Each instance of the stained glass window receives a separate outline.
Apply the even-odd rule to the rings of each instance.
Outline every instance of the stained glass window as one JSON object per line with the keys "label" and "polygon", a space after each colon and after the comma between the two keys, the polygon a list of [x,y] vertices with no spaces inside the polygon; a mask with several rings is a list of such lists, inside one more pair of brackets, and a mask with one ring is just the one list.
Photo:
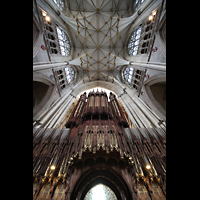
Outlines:
{"label": "stained glass window", "polygon": [[64,9],[65,5],[64,6],[64,1],[62,0],[53,0],[53,1],[61,10]]}
{"label": "stained glass window", "polygon": [[89,190],[85,196],[84,200],[117,200],[117,198],[115,194],[110,188],[105,185],[101,184],[99,184],[95,186]]}
{"label": "stained glass window", "polygon": [[70,55],[71,49],[70,45],[69,40],[66,34],[61,28],[57,26],[56,28],[59,42],[61,54],[64,56]]}
{"label": "stained glass window", "polygon": [[137,9],[138,11],[138,9],[140,6],[144,1],[145,0],[135,0],[133,4],[132,11],[133,14]]}
{"label": "stained glass window", "polygon": [[137,53],[139,42],[140,37],[141,33],[141,27],[139,27],[139,28],[132,32],[132,33],[129,39],[128,44],[128,54],[131,55],[136,55]]}
{"label": "stained glass window", "polygon": [[66,67],[65,70],[65,72],[68,84],[72,81],[73,81],[75,76],[75,72],[73,68],[71,67]]}
{"label": "stained glass window", "polygon": [[133,74],[133,67],[125,67],[123,73],[123,77],[124,81],[126,81],[130,86],[132,78]]}

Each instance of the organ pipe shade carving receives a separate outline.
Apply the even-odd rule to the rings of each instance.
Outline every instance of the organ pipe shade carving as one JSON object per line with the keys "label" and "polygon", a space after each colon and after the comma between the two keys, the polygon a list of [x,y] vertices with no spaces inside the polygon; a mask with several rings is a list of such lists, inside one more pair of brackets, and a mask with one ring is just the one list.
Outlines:
{"label": "organ pipe shade carving", "polygon": [[[112,186],[112,190],[108,189],[103,189],[107,199],[117,199],[121,196],[127,199],[144,199],[148,196],[149,199],[166,199],[166,190],[165,186],[166,180],[166,141],[161,129],[151,128],[130,128],[127,122],[121,107],[113,93],[110,93],[109,100],[105,92],[92,92],[87,95],[83,93],[74,107],[66,124],[62,129],[55,128],[51,129],[39,128],[34,128],[33,133],[33,199],[43,198],[50,199],[54,198],[73,199],[86,199],[91,198],[93,185],[94,186],[104,182]],[[101,107],[102,99],[109,105],[104,108]],[[90,173],[94,173],[88,178],[84,176]],[[141,185],[143,188],[144,192],[140,191]],[[159,191],[159,198],[156,197]],[[128,186],[124,186],[125,182]]]}

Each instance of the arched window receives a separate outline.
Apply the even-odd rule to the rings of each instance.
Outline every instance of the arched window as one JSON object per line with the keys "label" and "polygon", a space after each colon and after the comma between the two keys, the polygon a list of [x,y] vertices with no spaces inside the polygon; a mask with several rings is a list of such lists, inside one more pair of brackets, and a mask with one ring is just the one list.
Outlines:
{"label": "arched window", "polygon": [[61,54],[64,56],[70,55],[71,50],[69,40],[66,34],[61,28],[57,26],[56,28],[59,42]]}
{"label": "arched window", "polygon": [[129,39],[128,44],[128,54],[131,55],[136,55],[138,50],[139,41],[141,33],[141,27],[139,27],[139,28],[132,32],[132,33]]}
{"label": "arched window", "polygon": [[71,49],[69,39],[67,35],[63,29],[59,26],[56,23],[53,19],[51,19],[47,12],[40,8],[41,16],[42,16],[41,19],[43,22],[42,24],[45,31],[44,30],[45,41],[46,39],[47,48],[50,54],[61,54],[62,56],[66,56],[70,55],[71,51]]}
{"label": "arched window", "polygon": [[102,184],[99,184],[95,186],[89,190],[85,196],[84,200],[117,200],[117,198],[114,192],[107,186]]}
{"label": "arched window", "polygon": [[139,70],[139,69],[128,66],[125,66],[123,70],[122,71],[122,79],[129,85],[135,89],[138,92],[139,96],[141,91],[142,85],[142,84],[146,75],[146,69],[144,70]]}
{"label": "arched window", "polygon": [[145,0],[134,0],[132,6],[132,13],[134,13],[137,9],[138,11],[138,9],[140,6],[144,1]]}
{"label": "arched window", "polygon": [[125,82],[126,82],[130,85],[132,80],[133,74],[133,67],[127,67],[129,66],[125,67],[122,73],[124,75],[122,75]]}
{"label": "arched window", "polygon": [[53,69],[54,76],[57,84],[58,91],[61,93],[62,91],[63,90],[67,88],[67,84],[68,86],[75,78],[75,71],[73,67],[69,66],[68,67],[57,69],[59,70],[55,70]]}
{"label": "arched window", "polygon": [[65,5],[64,0],[53,0],[53,1],[62,11],[64,9]]}
{"label": "arched window", "polygon": [[73,68],[71,67],[66,67],[65,70],[65,72],[68,84],[72,81],[74,80],[75,76],[75,72]]}
{"label": "arched window", "polygon": [[128,55],[130,55],[147,54],[150,52],[154,40],[155,26],[155,22],[157,19],[156,10],[155,10],[140,24],[139,28],[135,29],[132,33],[128,41],[127,47],[128,53]]}

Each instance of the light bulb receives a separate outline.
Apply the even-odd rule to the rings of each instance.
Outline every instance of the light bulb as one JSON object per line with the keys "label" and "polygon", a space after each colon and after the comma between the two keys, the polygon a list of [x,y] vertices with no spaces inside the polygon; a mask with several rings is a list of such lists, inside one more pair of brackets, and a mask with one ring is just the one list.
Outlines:
{"label": "light bulb", "polygon": [[55,168],[54,164],[53,166],[52,164],[51,169],[54,170]]}
{"label": "light bulb", "polygon": [[146,168],[149,169],[152,167],[150,165],[146,165]]}
{"label": "light bulb", "polygon": [[50,17],[48,16],[47,16],[44,18],[48,21],[50,21]]}
{"label": "light bulb", "polygon": [[156,15],[156,11],[155,11],[151,14]]}
{"label": "light bulb", "polygon": [[149,20],[152,20],[153,18],[153,16],[151,14],[149,17]]}

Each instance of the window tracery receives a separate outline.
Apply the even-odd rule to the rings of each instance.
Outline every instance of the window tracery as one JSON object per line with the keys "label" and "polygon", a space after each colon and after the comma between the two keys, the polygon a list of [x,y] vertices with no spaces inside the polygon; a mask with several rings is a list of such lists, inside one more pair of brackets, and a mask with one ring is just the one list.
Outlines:
{"label": "window tracery", "polygon": [[122,78],[127,84],[135,89],[136,89],[136,90],[140,95],[142,84],[143,82],[146,74],[146,70],[140,70],[129,66],[125,66],[123,70],[122,71]]}
{"label": "window tracery", "polygon": [[72,82],[74,81],[75,77],[75,71],[73,67],[69,66],[68,67],[62,68],[55,71],[56,70],[53,70],[54,76],[57,83],[58,91],[60,92],[64,89],[65,89],[67,85],[68,85]]}
{"label": "window tracery", "polygon": [[54,3],[62,10],[63,10],[65,6],[64,1],[65,0],[53,0]]}
{"label": "window tracery", "polygon": [[59,27],[57,26],[56,28],[59,42],[60,50],[62,55],[65,56],[70,55],[71,50],[69,40],[67,36],[63,30]]}
{"label": "window tracery", "polygon": [[132,33],[129,39],[128,44],[128,54],[131,55],[136,55],[138,50],[139,41],[141,33],[141,27],[139,27],[139,28],[132,32]]}
{"label": "window tracery", "polygon": [[84,199],[85,200],[117,200],[117,198],[115,194],[109,187],[102,184],[99,184],[95,186],[88,191]]}
{"label": "window tracery", "polygon": [[127,47],[128,55],[131,55],[146,54],[150,52],[152,44],[153,44],[156,23],[155,23],[157,19],[156,16],[156,11],[153,11],[151,15],[142,22],[139,27],[132,32],[127,44]]}
{"label": "window tracery", "polygon": [[60,54],[63,56],[69,56],[71,52],[71,48],[70,43],[68,36],[62,28],[58,25],[57,25],[55,21],[51,19],[45,11],[41,9],[41,18],[44,30],[44,34],[48,51],[52,54]]}
{"label": "window tracery", "polygon": [[138,9],[140,6],[144,1],[145,0],[136,0],[133,2],[132,13],[133,13],[138,10]]}
{"label": "window tracery", "polygon": [[65,72],[68,84],[72,81],[74,80],[75,76],[75,72],[73,68],[71,67],[66,67],[65,70]]}

